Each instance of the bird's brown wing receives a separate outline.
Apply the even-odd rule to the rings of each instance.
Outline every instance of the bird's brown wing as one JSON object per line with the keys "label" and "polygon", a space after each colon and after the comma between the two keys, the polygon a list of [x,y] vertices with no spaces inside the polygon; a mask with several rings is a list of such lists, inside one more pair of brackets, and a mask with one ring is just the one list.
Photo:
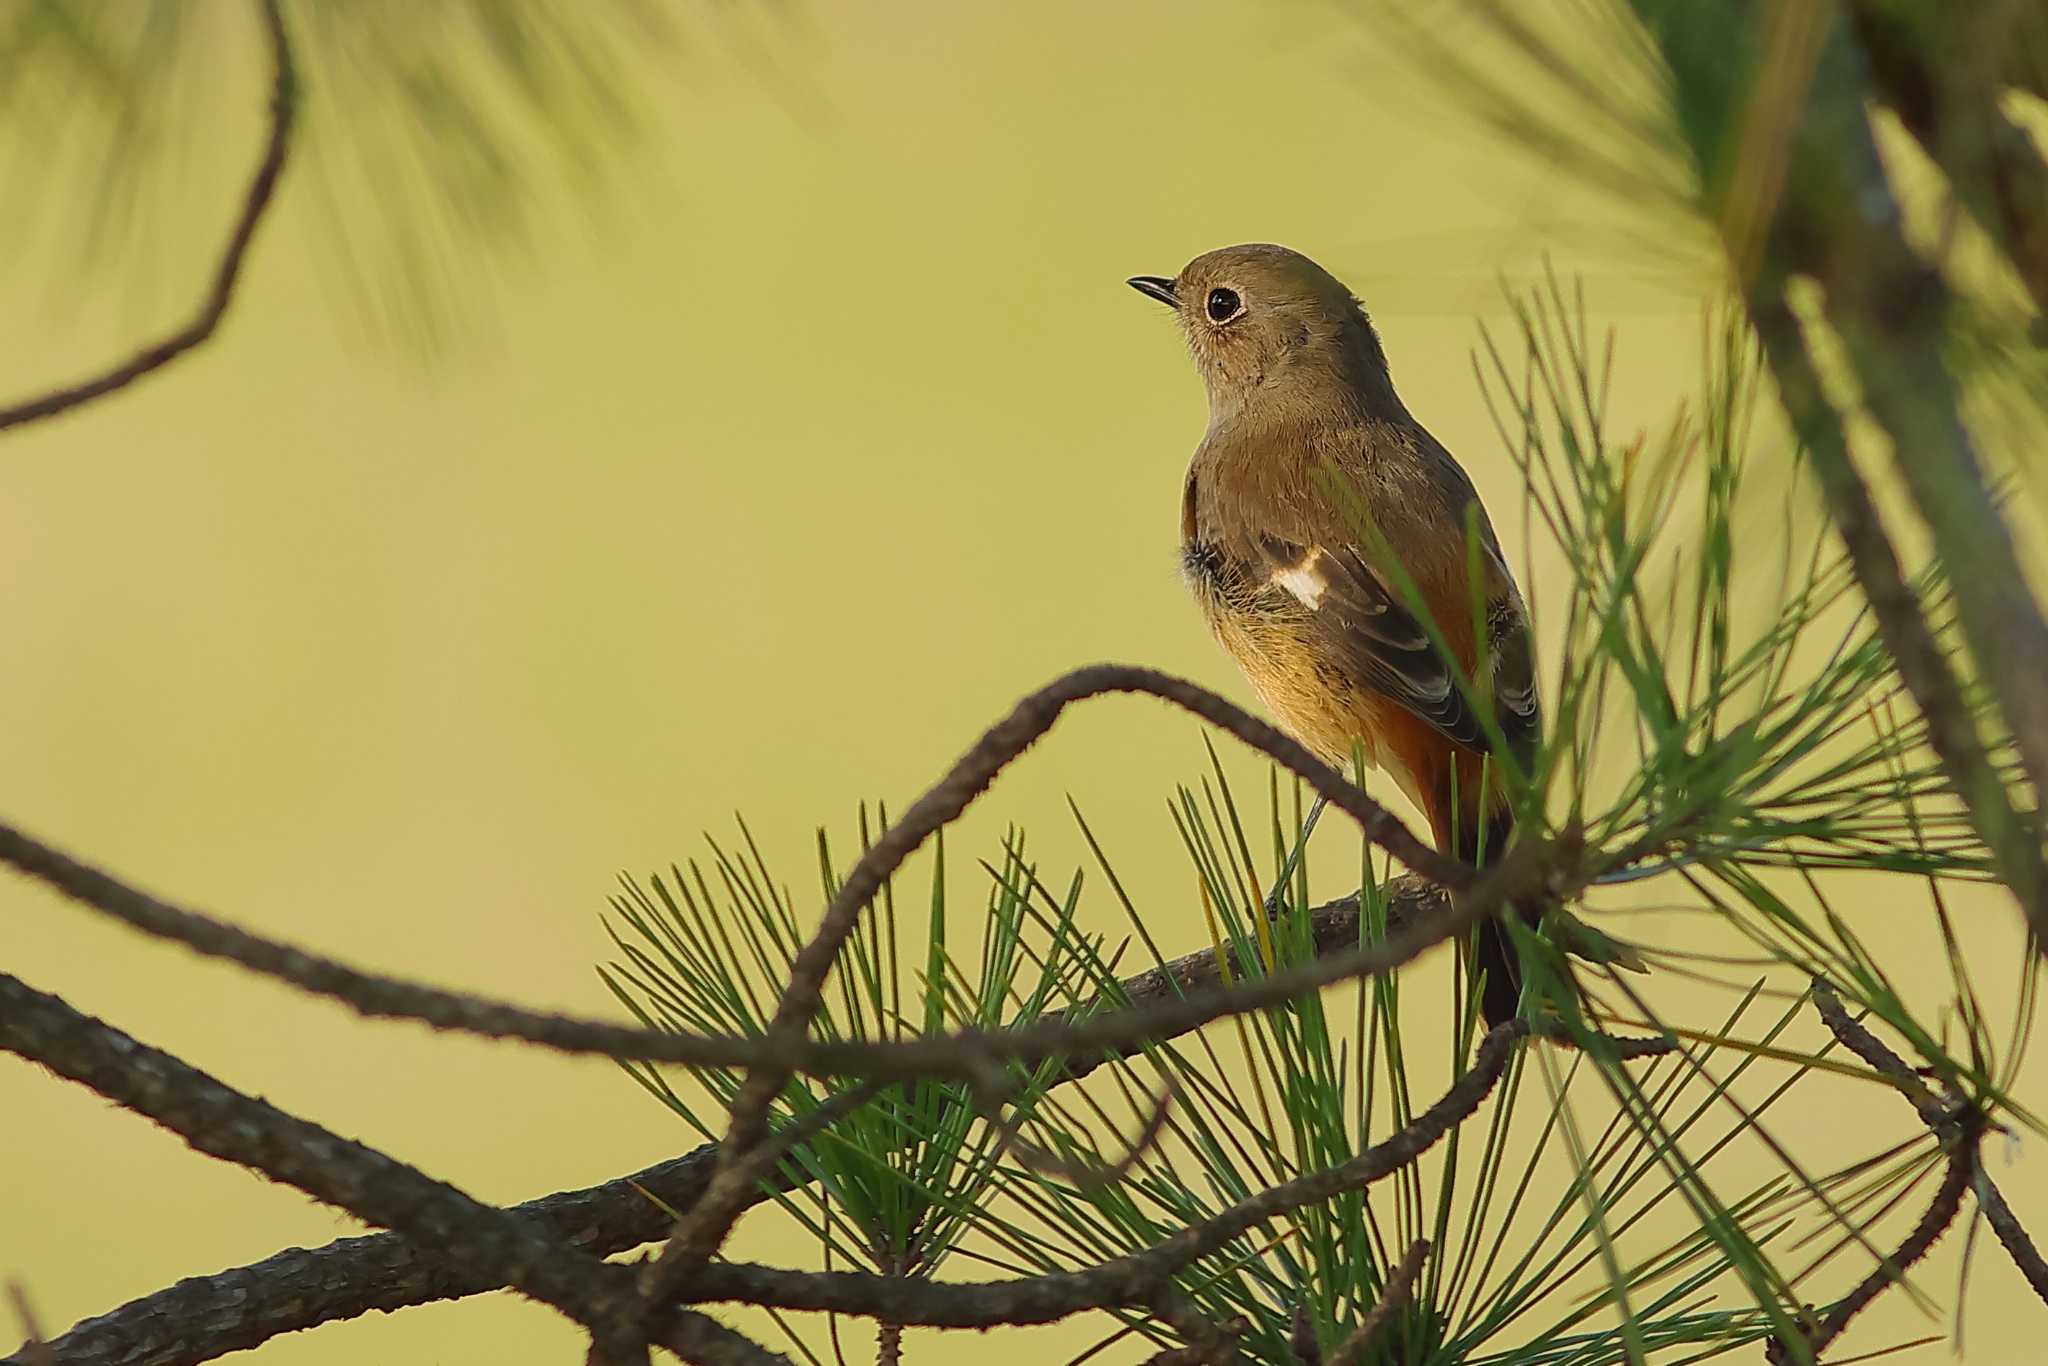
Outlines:
{"label": "bird's brown wing", "polygon": [[[1392,699],[1455,744],[1480,753],[1492,750],[1484,723],[1421,622],[1383,577],[1353,549],[1298,542],[1262,533],[1239,544],[1255,561],[1246,566],[1247,577],[1291,596],[1303,608],[1331,658],[1367,686]],[[1540,736],[1540,720],[1526,620],[1510,582],[1489,585],[1485,677],[1474,680],[1491,700],[1495,721],[1514,756],[1525,765]]]}

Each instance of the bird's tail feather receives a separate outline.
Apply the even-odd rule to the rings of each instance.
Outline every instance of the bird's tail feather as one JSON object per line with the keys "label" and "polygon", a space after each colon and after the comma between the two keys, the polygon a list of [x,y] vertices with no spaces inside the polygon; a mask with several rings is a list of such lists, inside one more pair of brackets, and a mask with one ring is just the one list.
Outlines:
{"label": "bird's tail feather", "polygon": [[[1482,920],[1477,936],[1475,968],[1484,979],[1481,989],[1481,1010],[1489,1028],[1496,1027],[1517,1017],[1522,985],[1520,962],[1508,926],[1500,914]],[[1503,857],[1513,830],[1513,812],[1504,809],[1479,822],[1473,822],[1468,839],[1462,827],[1457,841],[1459,858],[1475,866],[1486,866]],[[1506,913],[1520,914],[1517,907]]]}

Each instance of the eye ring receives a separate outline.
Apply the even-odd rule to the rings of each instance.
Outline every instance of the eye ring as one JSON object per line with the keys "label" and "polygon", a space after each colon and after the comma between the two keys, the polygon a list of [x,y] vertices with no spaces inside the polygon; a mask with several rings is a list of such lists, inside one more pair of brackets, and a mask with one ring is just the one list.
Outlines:
{"label": "eye ring", "polygon": [[1242,299],[1236,291],[1227,287],[1218,287],[1210,290],[1205,302],[1205,312],[1210,321],[1217,324],[1227,323],[1243,313],[1244,309]]}

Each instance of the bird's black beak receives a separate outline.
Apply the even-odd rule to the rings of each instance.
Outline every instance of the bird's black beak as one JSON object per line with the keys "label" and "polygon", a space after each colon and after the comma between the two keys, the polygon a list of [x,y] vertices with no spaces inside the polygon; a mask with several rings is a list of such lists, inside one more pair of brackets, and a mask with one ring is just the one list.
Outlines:
{"label": "bird's black beak", "polygon": [[1166,305],[1177,309],[1180,302],[1174,288],[1175,281],[1169,278],[1152,276],[1136,276],[1126,280],[1129,285],[1140,292]]}

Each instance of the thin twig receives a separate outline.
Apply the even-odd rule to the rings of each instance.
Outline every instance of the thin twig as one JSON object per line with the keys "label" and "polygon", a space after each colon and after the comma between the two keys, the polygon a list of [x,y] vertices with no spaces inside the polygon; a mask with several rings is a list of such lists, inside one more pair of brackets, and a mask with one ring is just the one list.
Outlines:
{"label": "thin twig", "polygon": [[54,1366],[54,1358],[49,1344],[43,1340],[40,1326],[24,1286],[19,1280],[10,1279],[7,1284],[9,1298],[24,1337],[24,1342],[20,1355],[33,1366]]}
{"label": "thin twig", "polygon": [[1430,1247],[1428,1240],[1418,1239],[1413,1243],[1401,1262],[1388,1277],[1378,1301],[1330,1357],[1328,1366],[1352,1366],[1362,1361],[1389,1320],[1406,1306]]}
{"label": "thin twig", "polygon": [[[1531,844],[1489,872],[1486,881],[1439,916],[1408,925],[1383,939],[1255,978],[1087,1017],[1050,1018],[1010,1029],[971,1028],[883,1043],[811,1039],[783,1042],[759,1037],[674,1033],[548,1013],[363,972],[151,899],[0,824],[0,860],[35,874],[68,895],[164,936],[342,1001],[369,1017],[419,1020],[438,1027],[619,1059],[718,1067],[784,1066],[815,1076],[854,1075],[897,1080],[939,1076],[973,1078],[994,1062],[1023,1064],[1128,1048],[1148,1038],[1177,1035],[1210,1022],[1256,1011],[1343,981],[1390,972],[1468,929],[1539,882],[1542,854]],[[1548,879],[1561,897],[1579,888],[1597,865]]]}
{"label": "thin twig", "polygon": [[[699,1199],[676,1217],[663,1258],[653,1261],[641,1274],[642,1298],[650,1305],[667,1299],[690,1266],[677,1267],[666,1253],[679,1245],[694,1247],[709,1244],[706,1259],[740,1215],[759,1201],[761,1189],[790,1151],[869,1100],[883,1087],[881,1083],[870,1081],[836,1095],[797,1122],[775,1132],[764,1124],[762,1134],[733,1161],[727,1160],[728,1148],[721,1144],[711,1175]],[[645,1311],[637,1305],[625,1310],[619,1331],[631,1334],[644,1330]]]}
{"label": "thin twig", "polygon": [[289,38],[278,0],[258,0],[257,7],[271,52],[273,76],[269,101],[269,124],[264,147],[207,293],[195,315],[185,326],[101,374],[0,409],[0,432],[52,417],[123,388],[164,367],[205,343],[215,332],[227,313],[256,232],[273,202],[291,142],[297,98],[296,78]]}
{"label": "thin twig", "polygon": [[1973,1190],[1986,1219],[2027,1282],[2044,1304],[2048,1304],[2048,1265],[2028,1232],[2020,1222],[1980,1161],[1975,1176]]}
{"label": "thin twig", "polygon": [[998,1133],[997,1147],[1029,1168],[1056,1177],[1079,1191],[1098,1191],[1120,1183],[1155,1146],[1164,1133],[1179,1092],[1170,1080],[1150,1101],[1146,1121],[1124,1152],[1109,1160],[1071,1160],[1022,1138],[1020,1122],[999,1114],[993,1123]]}
{"label": "thin twig", "polygon": [[[795,957],[763,1042],[786,1048],[804,1041],[821,1000],[826,978],[863,911],[897,867],[937,831],[954,820],[1074,702],[1112,692],[1142,693],[1175,703],[1240,738],[1308,780],[1318,792],[1355,818],[1369,839],[1453,891],[1471,884],[1472,871],[1420,843],[1397,819],[1292,738],[1204,688],[1157,671],[1128,666],[1102,665],[1076,670],[1023,699],[862,855],[830,901],[814,934]],[[763,1137],[770,1105],[790,1081],[792,1067],[766,1059],[750,1068],[731,1104],[718,1167],[704,1201],[647,1271],[644,1284],[650,1303],[665,1302],[682,1276],[714,1255],[729,1232],[753,1183],[742,1176],[748,1153]]]}
{"label": "thin twig", "polygon": [[[1947,1143],[1961,1142],[1965,1108],[1942,1103],[1909,1064],[1849,1014],[1829,984],[1817,979],[1811,990],[1818,1012],[1838,1041],[1897,1086],[1922,1120]],[[2048,1263],[1979,1160],[1972,1181],[1972,1189],[1989,1225],[2037,1296],[2048,1305]]]}
{"label": "thin twig", "polygon": [[1877,1038],[1869,1029],[1851,1016],[1829,982],[1816,978],[1811,987],[1811,995],[1820,1016],[1838,1042],[1895,1085],[1926,1125],[1948,1140],[1960,1135],[1959,1116],[1942,1103],[1917,1073],[1904,1059]]}
{"label": "thin twig", "polygon": [[[791,986],[766,1037],[703,1036],[644,1029],[542,1012],[360,971],[149,896],[7,825],[0,823],[0,858],[80,902],[147,932],[338,999],[371,1017],[416,1019],[437,1027],[626,1059],[761,1070],[763,1088],[773,1072],[854,1073],[893,1078],[969,1074],[995,1060],[1029,1061],[1096,1048],[1273,1004],[1352,976],[1386,971],[1470,927],[1536,880],[1539,853],[1531,840],[1474,887],[1474,872],[1424,846],[1397,819],[1288,737],[1213,693],[1171,676],[1131,666],[1102,665],[1073,671],[1024,699],[862,856],[827,909],[817,934],[793,963]],[[1157,1017],[1127,1011],[1082,1022],[1047,1021],[1031,1030],[1002,1033],[980,1030],[888,1043],[811,1040],[788,1026],[814,1012],[824,975],[862,908],[898,866],[941,826],[955,817],[1073,701],[1110,692],[1141,692],[1174,702],[1239,737],[1303,776],[1360,823],[1368,837],[1447,890],[1474,889],[1448,914],[1374,948],[1161,1007]],[[1550,871],[1562,892],[1586,881],[1578,869]]]}
{"label": "thin twig", "polygon": [[1952,1152],[1943,1180],[1923,1216],[1897,1249],[1876,1267],[1830,1310],[1827,1316],[1806,1333],[1803,1358],[1795,1358],[1783,1339],[1774,1339],[1766,1346],[1766,1361],[1776,1366],[1800,1359],[1816,1362],[1823,1351],[1839,1337],[1856,1315],[1885,1290],[1903,1279],[1908,1271],[1919,1262],[1953,1223],[1976,1166],[1978,1130],[1974,1126],[1966,1128],[1965,1141]]}
{"label": "thin twig", "polygon": [[1145,1249],[1087,1269],[963,1285],[915,1281],[861,1272],[801,1272],[721,1260],[696,1269],[683,1290],[688,1302],[733,1301],[785,1309],[845,1313],[921,1326],[972,1328],[1049,1322],[1084,1310],[1147,1300],[1190,1264],[1220,1250],[1267,1220],[1372,1184],[1412,1164],[1452,1128],[1470,1115],[1491,1091],[1527,1026],[1517,1019],[1495,1028],[1482,1040],[1470,1068],[1409,1125],[1347,1161],[1293,1179],[1248,1198]]}

